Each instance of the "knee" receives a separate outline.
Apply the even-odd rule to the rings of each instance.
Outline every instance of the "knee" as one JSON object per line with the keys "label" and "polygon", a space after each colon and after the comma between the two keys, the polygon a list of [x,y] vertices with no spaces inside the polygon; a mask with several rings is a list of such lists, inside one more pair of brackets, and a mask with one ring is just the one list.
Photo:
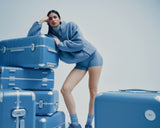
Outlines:
{"label": "knee", "polygon": [[71,93],[71,89],[69,87],[63,86],[61,89],[62,96],[63,95],[70,94]]}
{"label": "knee", "polygon": [[95,98],[97,94],[97,88],[90,88],[90,96],[91,98]]}

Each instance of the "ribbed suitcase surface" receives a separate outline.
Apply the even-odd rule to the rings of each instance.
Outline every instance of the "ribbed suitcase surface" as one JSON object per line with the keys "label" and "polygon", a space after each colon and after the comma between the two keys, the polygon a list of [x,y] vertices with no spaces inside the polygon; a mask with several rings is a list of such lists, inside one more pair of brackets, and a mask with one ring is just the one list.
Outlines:
{"label": "ribbed suitcase surface", "polygon": [[52,90],[54,87],[54,71],[49,69],[43,70],[45,69],[31,69],[16,67],[0,67],[0,89],[8,89],[14,87],[18,87],[22,89],[33,90]]}
{"label": "ribbed suitcase surface", "polygon": [[33,92],[29,91],[14,90],[10,90],[4,89],[5,90],[0,90],[0,128],[35,128],[35,96]]}
{"label": "ribbed suitcase surface", "polygon": [[50,38],[43,35],[39,36],[34,36],[21,38],[15,39],[4,40],[0,41],[0,65],[3,66],[17,66],[31,68],[56,68],[58,65],[59,61],[58,50],[55,43],[53,39]]}
{"label": "ribbed suitcase surface", "polygon": [[36,128],[65,128],[65,116],[64,112],[60,111],[57,111],[56,113],[51,116],[36,116]]}
{"label": "ribbed suitcase surface", "polygon": [[98,94],[95,100],[95,128],[159,128],[160,126],[160,93],[155,91],[135,90],[124,90],[120,91],[106,92]]}
{"label": "ribbed suitcase surface", "polygon": [[53,113],[54,113],[58,110],[59,104],[59,92],[56,90],[52,90],[54,91],[34,91],[36,98],[36,115],[44,115],[42,116],[47,115],[53,115]]}

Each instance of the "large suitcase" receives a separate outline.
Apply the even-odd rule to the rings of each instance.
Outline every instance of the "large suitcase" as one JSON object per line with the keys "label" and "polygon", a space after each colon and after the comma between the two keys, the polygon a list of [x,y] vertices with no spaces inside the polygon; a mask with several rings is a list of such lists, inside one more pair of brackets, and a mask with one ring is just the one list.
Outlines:
{"label": "large suitcase", "polygon": [[51,115],[55,113],[58,109],[59,105],[59,92],[56,90],[52,90],[54,91],[34,91],[36,98],[36,115],[43,115],[43,116],[47,115]]}
{"label": "large suitcase", "polygon": [[53,39],[50,38],[43,35],[39,36],[34,36],[21,38],[15,39],[4,40],[0,41],[0,65],[3,66],[17,66],[31,68],[55,68],[58,66],[59,58],[58,54],[58,50],[55,43]]}
{"label": "large suitcase", "polygon": [[35,97],[34,93],[30,91],[13,90],[3,89],[5,90],[0,90],[0,128],[35,128]]}
{"label": "large suitcase", "polygon": [[125,90],[109,92],[101,93],[98,94],[95,100],[95,128],[160,128],[160,94],[156,91],[138,90],[134,89],[136,90]]}
{"label": "large suitcase", "polygon": [[56,113],[51,116],[36,116],[36,128],[65,128],[65,116],[64,112],[60,111],[57,111]]}
{"label": "large suitcase", "polygon": [[54,71],[49,69],[30,69],[14,67],[0,67],[0,89],[8,89],[14,87],[18,87],[22,89],[35,90],[52,90],[54,87]]}

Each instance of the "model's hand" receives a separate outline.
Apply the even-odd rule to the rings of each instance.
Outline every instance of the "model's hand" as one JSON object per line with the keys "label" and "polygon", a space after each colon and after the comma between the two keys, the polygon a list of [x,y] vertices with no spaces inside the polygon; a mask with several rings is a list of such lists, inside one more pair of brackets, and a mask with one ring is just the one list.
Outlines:
{"label": "model's hand", "polygon": [[53,37],[52,39],[54,40],[57,46],[58,46],[58,45],[60,42],[60,40],[58,39]]}
{"label": "model's hand", "polygon": [[50,17],[46,16],[45,17],[41,19],[38,23],[41,24],[45,23],[43,22],[48,22],[48,18]]}

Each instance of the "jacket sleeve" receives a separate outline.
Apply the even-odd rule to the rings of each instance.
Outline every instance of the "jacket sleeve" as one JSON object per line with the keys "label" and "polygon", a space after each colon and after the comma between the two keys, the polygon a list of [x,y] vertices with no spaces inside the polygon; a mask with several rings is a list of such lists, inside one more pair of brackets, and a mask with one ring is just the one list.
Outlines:
{"label": "jacket sleeve", "polygon": [[71,36],[70,40],[64,40],[64,41],[59,43],[58,46],[58,47],[61,51],[72,52],[80,51],[83,47],[84,46],[83,41],[84,39],[80,31],[79,30],[78,26],[76,24],[72,23],[71,25],[72,25],[69,31],[72,31],[67,34],[71,34]]}
{"label": "jacket sleeve", "polygon": [[41,32],[42,24],[40,24],[37,22],[35,22],[30,29],[27,35],[28,36],[32,36],[41,35]]}

